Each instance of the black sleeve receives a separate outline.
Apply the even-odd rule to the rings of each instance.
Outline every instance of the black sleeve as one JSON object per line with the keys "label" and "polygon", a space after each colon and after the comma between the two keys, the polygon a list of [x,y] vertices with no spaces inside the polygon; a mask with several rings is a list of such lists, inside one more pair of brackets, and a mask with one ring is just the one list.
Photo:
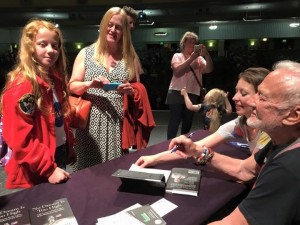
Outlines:
{"label": "black sleeve", "polygon": [[271,140],[266,146],[254,154],[254,157],[257,164],[261,166],[263,165],[266,157],[270,150],[272,146]]}
{"label": "black sleeve", "polygon": [[299,223],[292,223],[296,216],[299,211],[299,176],[290,170],[280,164],[272,163],[274,164],[266,165],[264,169],[258,178],[256,184],[254,184],[254,188],[250,191],[249,195],[244,199],[238,207],[241,212],[250,225],[264,225],[269,224],[276,225],[297,224]]}

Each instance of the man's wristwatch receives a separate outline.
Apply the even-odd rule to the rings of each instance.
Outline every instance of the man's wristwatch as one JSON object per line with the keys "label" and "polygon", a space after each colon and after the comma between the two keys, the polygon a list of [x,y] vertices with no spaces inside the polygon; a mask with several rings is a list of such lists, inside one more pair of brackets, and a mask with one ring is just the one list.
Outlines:
{"label": "man's wristwatch", "polygon": [[198,157],[196,157],[196,164],[202,165],[206,165],[208,161],[209,162],[211,160],[214,154],[213,150],[210,148],[205,147],[207,146],[202,146],[203,148],[203,150],[200,156]]}

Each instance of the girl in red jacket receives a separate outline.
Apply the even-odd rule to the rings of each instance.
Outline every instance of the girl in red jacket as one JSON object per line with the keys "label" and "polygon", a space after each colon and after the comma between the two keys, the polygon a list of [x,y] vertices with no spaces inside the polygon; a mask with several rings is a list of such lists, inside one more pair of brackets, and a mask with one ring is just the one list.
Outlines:
{"label": "girl in red jacket", "polygon": [[1,96],[1,107],[3,123],[3,135],[4,139],[12,151],[12,156],[5,167],[7,175],[6,188],[28,188],[39,183],[48,182],[54,184],[63,182],[69,179],[70,175],[65,169],[67,164],[73,162],[75,158],[73,150],[73,144],[74,140],[72,132],[69,126],[70,122],[70,107],[68,101],[68,94],[66,86],[67,81],[66,70],[66,58],[63,47],[63,38],[60,30],[52,23],[44,20],[34,19],[29,22],[23,29],[19,47],[17,62],[15,66],[8,74],[7,80]]}

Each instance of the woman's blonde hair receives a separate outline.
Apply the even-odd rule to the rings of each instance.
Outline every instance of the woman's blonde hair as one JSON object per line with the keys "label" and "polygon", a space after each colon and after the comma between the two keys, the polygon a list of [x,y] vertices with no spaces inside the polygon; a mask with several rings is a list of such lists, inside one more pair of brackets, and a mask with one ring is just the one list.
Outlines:
{"label": "woman's blonde hair", "polygon": [[189,32],[186,32],[183,36],[180,41],[180,47],[181,51],[184,50],[185,44],[185,42],[189,39],[194,39],[197,43],[198,41],[198,35],[196,33],[188,31]]}
{"label": "woman's blonde hair", "polygon": [[204,101],[204,104],[211,105],[212,107],[209,113],[210,122],[209,129],[211,132],[215,132],[219,127],[221,123],[221,120],[222,116],[226,110],[226,98],[227,98],[226,94],[223,90],[216,88],[212,89],[205,95]]}
{"label": "woman's blonde hair", "polygon": [[[44,67],[35,59],[35,38],[38,33],[40,29],[45,28],[56,33],[58,40],[59,56],[57,60],[51,69],[51,74],[59,74],[60,76],[56,76],[56,79],[60,79],[63,86],[63,90],[65,90],[64,97],[64,103],[62,106],[62,110],[64,114],[68,114],[69,110],[67,87],[67,68],[66,57],[64,49],[63,40],[63,36],[60,30],[52,22],[36,18],[29,21],[25,26],[22,31],[20,40],[18,53],[15,66],[8,74],[6,84],[2,92],[2,95],[10,85],[16,78],[17,76],[22,75],[24,79],[19,81],[20,83],[26,79],[30,81],[32,85],[33,91],[34,96],[35,94],[37,108],[41,110],[42,112],[46,112],[46,109],[43,109],[42,106],[43,97],[37,80],[37,75],[50,84],[51,80],[48,74],[49,71],[46,71]],[[2,103],[1,106],[2,109]]]}
{"label": "woman's blonde hair", "polygon": [[[128,23],[127,16],[126,12],[122,9],[118,7],[112,7],[105,13],[100,23],[100,30],[98,38],[96,42],[95,49],[96,49],[95,54],[95,59],[101,64],[107,66],[107,60],[106,60],[108,52],[107,49],[107,42],[106,37],[107,33],[108,25],[111,19],[115,15],[122,15],[122,22],[123,32],[122,37],[119,43],[119,47],[122,49],[122,53],[125,64],[128,69],[129,77],[129,81],[135,80],[136,74],[140,71],[135,71],[135,62],[139,64],[139,61],[139,60],[132,44],[131,37],[130,28]],[[142,67],[139,65],[138,67],[138,69]]]}

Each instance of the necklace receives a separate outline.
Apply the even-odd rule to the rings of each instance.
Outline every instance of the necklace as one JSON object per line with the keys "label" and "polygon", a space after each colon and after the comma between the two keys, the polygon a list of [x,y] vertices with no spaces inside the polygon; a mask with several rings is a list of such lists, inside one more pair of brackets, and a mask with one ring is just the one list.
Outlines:
{"label": "necklace", "polygon": [[111,67],[115,67],[118,63],[120,61],[114,60],[112,60],[110,64]]}
{"label": "necklace", "polygon": [[53,94],[53,104],[55,112],[55,126],[57,127],[61,127],[63,124],[63,118],[61,106],[60,102],[59,102],[55,88],[55,87],[52,88]]}
{"label": "necklace", "polygon": [[109,55],[108,58],[108,63],[109,67],[112,67],[113,68],[117,65],[121,58],[118,54],[114,54],[116,55]]}

